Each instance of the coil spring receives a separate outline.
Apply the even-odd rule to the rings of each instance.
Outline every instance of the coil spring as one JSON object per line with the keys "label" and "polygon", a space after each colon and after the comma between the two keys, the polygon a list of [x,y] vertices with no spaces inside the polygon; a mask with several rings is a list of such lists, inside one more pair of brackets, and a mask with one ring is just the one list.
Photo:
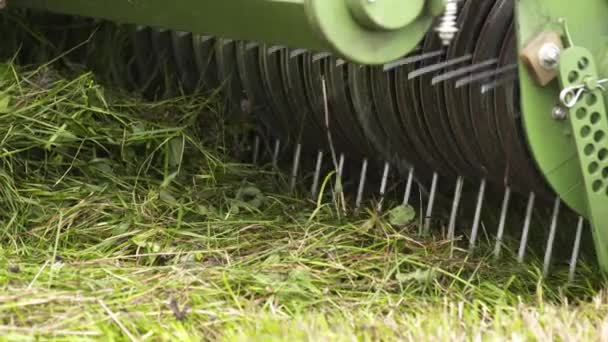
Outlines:
{"label": "coil spring", "polygon": [[436,30],[444,46],[449,46],[451,42],[454,38],[456,34],[459,30],[457,25],[458,7],[458,0],[445,0],[445,11]]}

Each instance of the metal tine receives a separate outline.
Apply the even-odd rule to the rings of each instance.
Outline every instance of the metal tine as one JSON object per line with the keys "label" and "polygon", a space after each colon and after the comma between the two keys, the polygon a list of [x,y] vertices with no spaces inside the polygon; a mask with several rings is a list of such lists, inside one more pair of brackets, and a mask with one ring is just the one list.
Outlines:
{"label": "metal tine", "polygon": [[[340,156],[339,161],[338,168],[336,171],[336,181],[335,186],[337,190],[339,190],[339,194],[343,193],[343,189],[342,178],[344,165],[345,161],[345,156],[343,152]],[[335,192],[334,194],[334,201],[335,199]]]}
{"label": "metal tine", "polygon": [[278,159],[280,151],[281,142],[280,140],[276,140],[273,154],[272,163],[275,168],[278,167]]}
{"label": "metal tine", "polygon": [[486,61],[474,64],[441,74],[432,78],[431,83],[433,86],[445,81],[476,71],[495,64],[499,61],[495,58]]}
{"label": "metal tine", "polygon": [[312,62],[316,62],[329,57],[331,56],[331,53],[325,52],[321,53],[318,53],[313,55],[312,60]]}
{"label": "metal tine", "polygon": [[306,53],[307,51],[308,50],[304,49],[298,48],[300,49],[295,49],[290,52],[289,57],[291,59],[295,58]]}
{"label": "metal tine", "polygon": [[257,42],[248,42],[245,47],[246,50],[250,50],[258,47],[259,45],[259,43]]}
{"label": "metal tine", "polygon": [[413,63],[440,56],[446,52],[442,50],[435,51],[426,53],[418,55],[406,57],[384,65],[383,67],[383,71],[386,72],[390,71],[398,67]]}
{"label": "metal tine", "polygon": [[356,201],[355,204],[355,208],[357,212],[360,208],[361,208],[365,186],[365,185],[367,178],[368,163],[368,159],[364,159],[362,165],[359,184],[358,188]]}
{"label": "metal tine", "polygon": [[343,59],[337,59],[335,65],[337,67],[339,67],[346,64],[346,61]]}
{"label": "metal tine", "polygon": [[377,206],[377,212],[381,212],[383,207],[383,203],[385,198],[386,189],[388,181],[388,177],[390,172],[390,163],[385,161],[383,175],[382,177],[380,189],[380,200]]}
{"label": "metal tine", "polygon": [[254,140],[254,144],[252,160],[253,164],[257,164],[259,159],[260,148],[261,140],[259,136],[255,136]]}
{"label": "metal tine", "polygon": [[285,47],[283,46],[273,46],[267,49],[267,55],[271,55],[281,50],[285,49]]}
{"label": "metal tine", "polygon": [[551,223],[550,232],[548,240],[543,264],[543,276],[547,276],[549,274],[554,244],[558,221],[561,203],[561,198],[557,197],[555,201],[554,206]]}
{"label": "metal tine", "polygon": [[235,41],[232,39],[230,39],[222,38],[221,41],[223,45],[227,45]]}
{"label": "metal tine", "polygon": [[517,73],[513,71],[513,74],[509,74],[499,79],[482,85],[481,88],[481,94],[485,94],[504,85],[517,81],[519,77]]}
{"label": "metal tine", "polygon": [[473,251],[475,247],[481,221],[481,215],[483,207],[484,197],[485,199],[486,182],[487,184],[485,177],[481,182],[479,190],[477,202],[476,207],[474,220],[472,228],[471,235],[469,243],[469,252]]}
{"label": "metal tine", "polygon": [[429,73],[433,72],[455,65],[466,62],[472,59],[472,55],[467,55],[448,60],[438,63],[421,68],[411,72],[408,75],[408,80],[411,80]]}
{"label": "metal tine", "polygon": [[512,64],[492,70],[479,73],[460,79],[456,82],[455,87],[457,89],[470,84],[492,77],[496,76],[510,72],[514,70],[518,67],[517,64]]}
{"label": "metal tine", "polygon": [[313,179],[313,183],[311,189],[311,196],[313,200],[317,197],[318,193],[318,189],[320,180],[321,171],[324,155],[323,151],[319,151],[317,157],[315,172]]}
{"label": "metal tine", "polygon": [[584,228],[585,223],[585,219],[583,217],[579,217],[578,221],[577,230],[570,263],[569,272],[569,281],[572,282],[575,280],[576,271],[580,250],[580,246],[582,237],[582,233]]}
{"label": "metal tine", "polygon": [[448,240],[455,240],[455,232],[457,216],[461,200],[464,184],[464,178],[460,176],[457,179],[452,206],[449,224],[448,227]]}
{"label": "metal tine", "polygon": [[531,223],[535,202],[536,196],[534,192],[531,192],[529,196],[526,212],[526,215],[522,232],[522,237],[520,243],[518,254],[518,262],[523,263],[525,256]]}
{"label": "metal tine", "polygon": [[437,190],[438,180],[438,174],[435,172],[433,175],[431,188],[429,200],[425,217],[424,232],[423,230],[424,235],[428,235],[429,231],[430,233],[430,228],[434,205]]}
{"label": "metal tine", "polygon": [[409,205],[412,189],[415,169],[413,167],[409,169],[405,192],[404,194],[403,205]]}
{"label": "metal tine", "polygon": [[499,224],[497,233],[495,249],[494,250],[494,258],[499,260],[501,253],[505,228],[507,216],[508,211],[511,197],[511,188],[507,187],[504,195],[501,212]]}
{"label": "metal tine", "polygon": [[290,188],[291,192],[295,191],[300,164],[302,145],[300,143],[296,145],[295,153],[292,168],[292,172],[290,182]]}

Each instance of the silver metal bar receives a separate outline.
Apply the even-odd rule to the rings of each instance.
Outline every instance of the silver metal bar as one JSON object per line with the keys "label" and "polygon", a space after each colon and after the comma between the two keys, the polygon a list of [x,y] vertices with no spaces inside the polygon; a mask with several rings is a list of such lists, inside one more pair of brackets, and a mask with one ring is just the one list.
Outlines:
{"label": "silver metal bar", "polygon": [[276,140],[274,148],[272,163],[275,168],[278,167],[278,159],[280,151],[281,142],[280,140]]}
{"label": "silver metal bar", "polygon": [[430,228],[432,217],[436,195],[438,182],[438,174],[435,172],[433,175],[431,188],[430,193],[429,201],[426,212],[425,219],[424,229],[423,233],[426,235],[430,232]]}
{"label": "silver metal bar", "polygon": [[312,58],[312,62],[316,62],[329,57],[331,56],[331,53],[325,52],[321,53],[318,53],[314,54]]}
{"label": "silver metal bar", "polygon": [[297,144],[296,146],[293,163],[292,168],[292,172],[290,182],[290,189],[293,193],[296,187],[298,173],[299,171],[301,155],[302,146],[301,144]]}
{"label": "silver metal bar", "polygon": [[451,71],[445,73],[432,78],[431,82],[432,86],[448,80],[476,71],[495,64],[498,62],[498,59],[491,59],[489,60],[464,67]]}
{"label": "silver metal bar", "polygon": [[507,73],[517,69],[518,65],[516,64],[509,65],[492,70],[475,74],[458,80],[455,85],[456,90],[457,89],[470,84],[492,77]]}
{"label": "silver metal bar", "polygon": [[335,203],[336,198],[335,197],[336,193],[342,194],[343,192],[343,188],[342,179],[343,171],[345,160],[345,155],[342,153],[340,156],[338,165],[338,169],[336,171],[336,178],[335,187],[336,191],[333,192],[333,197]]}
{"label": "silver metal bar", "polygon": [[472,59],[472,55],[466,55],[456,58],[455,58],[421,68],[411,72],[408,75],[408,80],[411,80],[426,74],[433,72],[455,65],[466,62]]}
{"label": "silver metal bar", "polygon": [[456,221],[461,200],[463,190],[464,182],[464,177],[458,177],[456,184],[453,201],[452,206],[448,228],[448,240],[454,240],[455,238]]}
{"label": "silver metal bar", "polygon": [[362,203],[364,190],[367,177],[368,164],[368,160],[364,158],[361,170],[360,179],[358,188],[356,201],[355,206],[356,210],[360,210]]}
{"label": "silver metal bar", "polygon": [[245,48],[246,50],[250,50],[258,47],[259,45],[259,43],[257,42],[248,42],[245,46]]}
{"label": "silver metal bar", "polygon": [[575,280],[576,271],[580,250],[580,246],[582,238],[582,234],[584,227],[585,220],[583,217],[579,217],[576,235],[571,258],[570,262],[569,273],[569,281],[572,282]]}
{"label": "silver metal bar", "polygon": [[267,55],[271,55],[281,50],[285,49],[285,47],[283,46],[273,46],[267,49]]}
{"label": "silver metal bar", "polygon": [[525,257],[530,228],[535,202],[536,195],[532,191],[529,196],[526,212],[526,215],[522,232],[522,237],[520,243],[518,254],[518,260],[521,264],[523,262]]}
{"label": "silver metal bar", "polygon": [[413,167],[409,169],[405,192],[404,194],[403,205],[409,205],[413,185],[414,175],[415,170]]}
{"label": "silver metal bar", "polygon": [[499,79],[482,85],[481,88],[481,94],[485,94],[504,85],[517,81],[519,77],[516,71],[513,71],[513,74],[509,74]]}
{"label": "silver metal bar", "polygon": [[259,159],[260,147],[260,145],[261,141],[259,136],[255,136],[254,140],[254,144],[252,160],[253,164],[257,164]]}
{"label": "silver metal bar", "polygon": [[546,249],[543,265],[543,276],[547,276],[549,274],[554,244],[555,237],[557,229],[559,215],[561,202],[561,198],[557,197],[555,201],[554,206],[549,236]]}
{"label": "silver metal bar", "polygon": [[295,58],[306,53],[308,51],[305,49],[301,49],[295,49],[290,52],[289,57],[291,59]]}
{"label": "silver metal bar", "polygon": [[383,67],[383,71],[386,72],[390,71],[398,67],[436,57],[443,55],[446,52],[443,50],[436,51],[430,52],[418,55],[406,57],[384,65]]}
{"label": "silver metal bar", "polygon": [[315,172],[313,179],[313,183],[311,189],[311,196],[313,200],[315,200],[318,194],[318,190],[320,179],[321,171],[323,160],[324,155],[323,151],[319,151],[317,157]]}
{"label": "silver metal bar", "polygon": [[390,173],[390,166],[389,162],[385,162],[384,167],[383,175],[382,177],[380,189],[380,199],[377,206],[377,210],[378,212],[382,211],[383,204],[387,185],[389,173]]}
{"label": "silver metal bar", "polygon": [[497,233],[495,249],[494,250],[494,256],[496,260],[500,258],[503,242],[504,233],[506,224],[507,215],[509,207],[511,196],[511,188],[507,186],[504,196],[503,200],[502,207],[498,229]]}
{"label": "silver metal bar", "polygon": [[486,179],[482,179],[480,186],[478,196],[473,224],[469,244],[469,251],[472,252],[475,247],[481,221],[481,215],[483,207],[484,198],[485,198],[486,183]]}

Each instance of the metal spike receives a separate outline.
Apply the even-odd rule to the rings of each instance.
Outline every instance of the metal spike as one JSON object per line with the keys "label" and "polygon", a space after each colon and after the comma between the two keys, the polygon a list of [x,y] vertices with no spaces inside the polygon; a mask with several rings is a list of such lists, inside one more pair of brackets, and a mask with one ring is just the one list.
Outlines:
{"label": "metal spike", "polygon": [[429,73],[433,72],[455,65],[468,61],[472,59],[472,55],[467,55],[452,59],[442,62],[430,65],[413,71],[408,74],[408,81],[413,79]]}
{"label": "metal spike", "polygon": [[561,198],[557,197],[555,201],[554,206],[551,224],[549,238],[548,238],[546,250],[543,265],[543,276],[547,276],[549,274],[554,244],[555,237],[557,228],[560,209],[561,202]]}
{"label": "metal spike", "polygon": [[390,171],[390,166],[389,162],[385,162],[384,167],[383,175],[382,177],[380,191],[380,200],[377,206],[377,211],[380,212],[382,211],[383,204],[387,185],[389,173]]}
{"label": "metal spike", "polygon": [[345,156],[342,152],[339,159],[338,169],[337,170],[336,169],[337,175],[335,186],[339,193],[343,193],[343,185],[342,181],[343,171],[345,160]]}
{"label": "metal spike", "polygon": [[516,72],[512,73],[514,74],[509,74],[496,80],[482,85],[481,88],[481,94],[485,94],[504,85],[517,81],[519,77],[518,76]]}
{"label": "metal spike", "polygon": [[414,172],[415,170],[412,166],[409,171],[407,180],[406,185],[405,193],[404,194],[403,205],[409,205],[412,189],[414,177]]}
{"label": "metal spike", "polygon": [[325,52],[321,53],[318,53],[313,55],[312,60],[312,62],[316,62],[326,58],[329,58],[331,55],[331,53]]}
{"label": "metal spike", "polygon": [[317,197],[318,193],[318,189],[320,180],[321,171],[323,160],[324,155],[323,151],[319,151],[317,157],[315,172],[313,179],[313,183],[311,189],[311,196],[313,200]]}
{"label": "metal spike", "polygon": [[580,251],[580,247],[585,220],[583,217],[579,217],[576,235],[571,258],[570,262],[569,273],[569,281],[572,282],[575,280],[576,270]]}
{"label": "metal spike", "polygon": [[436,57],[443,55],[446,52],[443,50],[434,51],[422,54],[408,57],[394,61],[395,62],[388,63],[383,66],[383,71],[386,72],[390,71],[398,67]]}
{"label": "metal spike", "polygon": [[368,164],[368,160],[364,158],[361,170],[360,179],[358,188],[356,201],[355,206],[356,210],[359,210],[361,206],[367,177]]}
{"label": "metal spike", "polygon": [[431,188],[428,206],[427,209],[425,218],[424,231],[423,233],[426,235],[430,232],[430,228],[433,211],[434,205],[437,189],[438,178],[438,174],[435,172],[433,175]]}
{"label": "metal spike", "polygon": [[507,186],[504,196],[503,200],[501,214],[497,234],[496,243],[494,251],[494,255],[495,259],[499,259],[501,254],[502,247],[505,228],[507,216],[508,211],[511,197],[511,188]]}
{"label": "metal spike", "polygon": [[281,50],[285,49],[285,47],[283,46],[273,46],[267,49],[267,55],[270,55],[269,56]]}
{"label": "metal spike", "polygon": [[469,252],[473,251],[475,247],[480,225],[481,221],[481,215],[483,207],[483,204],[485,196],[486,183],[486,179],[483,179],[481,182],[478,195],[476,207],[474,220],[472,228],[471,235],[469,243]]}
{"label": "metal spike", "polygon": [[343,170],[345,162],[345,156],[343,152],[342,154],[340,154],[339,162],[338,167],[337,173],[340,179],[342,178],[343,174]]}
{"label": "metal spike", "polygon": [[278,167],[278,157],[279,157],[281,141],[280,140],[276,140],[274,149],[272,163],[275,168]]}
{"label": "metal spike", "polygon": [[248,42],[245,47],[246,50],[250,50],[258,47],[259,45],[259,43],[255,42]]}
{"label": "metal spike", "polygon": [[296,146],[294,158],[292,167],[292,171],[290,183],[290,189],[292,192],[294,191],[296,186],[298,173],[299,171],[299,167],[301,155],[302,146],[301,144],[297,144]]}
{"label": "metal spike", "polygon": [[254,144],[252,160],[253,164],[257,164],[258,162],[260,149],[260,145],[261,141],[259,136],[255,136],[254,140]]}
{"label": "metal spike", "polygon": [[516,64],[512,64],[497,69],[479,73],[460,79],[456,82],[455,87],[457,89],[470,84],[492,77],[508,73],[512,71],[517,69],[518,65]]}
{"label": "metal spike", "polygon": [[457,179],[452,206],[449,224],[448,227],[448,240],[454,240],[455,238],[456,221],[462,195],[464,184],[464,177],[458,177]]}
{"label": "metal spike", "polygon": [[529,233],[535,202],[536,195],[532,191],[529,196],[526,212],[526,215],[522,232],[522,237],[520,243],[518,254],[518,260],[521,264],[524,261]]}
{"label": "metal spike", "polygon": [[291,59],[295,58],[307,52],[307,50],[305,49],[301,49],[295,49],[290,52],[289,57]]}
{"label": "metal spike", "polygon": [[434,77],[431,81],[431,85],[435,85],[442,82],[447,81],[454,78],[459,77],[484,68],[496,64],[499,60],[494,58],[486,61],[467,66],[451,71],[445,73]]}

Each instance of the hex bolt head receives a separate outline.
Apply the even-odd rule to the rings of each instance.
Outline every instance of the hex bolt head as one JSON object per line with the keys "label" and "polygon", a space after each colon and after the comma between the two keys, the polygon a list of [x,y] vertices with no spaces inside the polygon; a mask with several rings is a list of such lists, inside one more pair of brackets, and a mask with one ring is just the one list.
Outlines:
{"label": "hex bolt head", "polygon": [[561,121],[566,119],[568,116],[568,109],[560,105],[556,105],[552,110],[552,118],[555,120]]}
{"label": "hex bolt head", "polygon": [[560,47],[553,43],[545,43],[540,49],[538,53],[538,57],[540,65],[545,69],[550,70],[554,70],[558,67],[561,55],[561,51]]}

